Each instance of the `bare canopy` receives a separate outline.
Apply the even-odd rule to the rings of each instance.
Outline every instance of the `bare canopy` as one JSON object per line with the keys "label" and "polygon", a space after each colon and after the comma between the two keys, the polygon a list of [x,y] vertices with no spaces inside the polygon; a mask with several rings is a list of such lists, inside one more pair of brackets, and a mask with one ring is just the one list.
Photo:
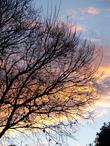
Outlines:
{"label": "bare canopy", "polygon": [[71,32],[71,29],[65,24],[59,21],[54,19],[44,18],[38,10],[34,12],[31,8],[30,4],[30,0],[0,0],[0,138],[4,135],[6,131],[10,129],[23,128],[33,128],[44,129],[49,126],[48,121],[53,119],[53,117],[57,117],[57,122],[59,125],[59,117],[67,118],[72,117],[73,121],[77,116],[82,117],[86,107],[90,105],[95,100],[96,92],[94,85],[95,79],[96,81],[95,74],[96,69],[93,66],[95,55],[95,46],[80,39],[76,32]]}

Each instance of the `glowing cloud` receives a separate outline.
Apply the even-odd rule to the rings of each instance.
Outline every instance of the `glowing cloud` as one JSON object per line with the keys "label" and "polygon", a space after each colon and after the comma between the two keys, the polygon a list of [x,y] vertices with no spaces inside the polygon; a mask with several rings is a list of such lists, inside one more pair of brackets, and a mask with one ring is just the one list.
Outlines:
{"label": "glowing cloud", "polygon": [[94,104],[97,106],[110,108],[110,76],[106,76],[100,80],[99,83],[99,87],[98,85],[97,90],[100,94],[100,99]]}
{"label": "glowing cloud", "polygon": [[110,96],[106,97],[108,96],[103,96],[100,100],[95,103],[96,106],[98,106],[106,108],[110,108]]}
{"label": "glowing cloud", "polygon": [[87,8],[81,9],[81,12],[86,13],[90,15],[98,15],[100,12],[97,8],[93,7],[89,7]]}

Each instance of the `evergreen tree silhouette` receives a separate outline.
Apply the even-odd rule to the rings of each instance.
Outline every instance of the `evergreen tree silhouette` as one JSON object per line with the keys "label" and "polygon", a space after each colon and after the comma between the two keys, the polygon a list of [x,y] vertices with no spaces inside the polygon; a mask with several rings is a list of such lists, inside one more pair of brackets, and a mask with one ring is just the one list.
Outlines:
{"label": "evergreen tree silhouette", "polygon": [[99,133],[97,133],[97,136],[95,140],[95,146],[110,146],[110,121],[108,124],[104,123],[104,124],[101,128]]}

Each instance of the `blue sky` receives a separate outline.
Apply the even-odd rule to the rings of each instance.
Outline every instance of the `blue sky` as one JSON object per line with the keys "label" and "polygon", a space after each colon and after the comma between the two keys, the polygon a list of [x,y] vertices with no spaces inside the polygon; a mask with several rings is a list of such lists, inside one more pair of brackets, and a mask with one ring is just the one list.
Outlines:
{"label": "blue sky", "polygon": [[[101,87],[101,100],[96,103],[95,105],[96,111],[96,115],[94,119],[94,122],[88,121],[80,121],[80,123],[79,130],[77,134],[75,134],[77,140],[72,139],[68,139],[68,146],[85,146],[91,142],[95,139],[96,132],[98,132],[100,128],[103,124],[105,122],[109,122],[110,120],[110,69],[110,0],[61,0],[59,19],[66,21],[68,15],[72,21],[73,24],[75,24],[77,29],[78,33],[81,33],[82,38],[87,39],[94,42],[95,43],[103,49],[103,59],[100,68],[101,71],[104,71],[104,76],[103,76],[100,81]],[[44,7],[44,14],[47,7],[48,3],[50,4],[59,6],[60,2],[60,0],[34,0],[34,7],[36,8],[40,6]],[[45,143],[41,145],[43,146],[47,146]]]}
{"label": "blue sky", "polygon": [[110,40],[109,42],[110,35],[109,31],[110,19],[110,1],[108,0],[71,0],[60,0],[62,1],[58,0],[37,0],[39,1],[34,0],[34,6],[37,7],[42,6],[44,9],[44,14],[47,7],[48,3],[54,7],[54,5],[60,6],[58,5],[61,3],[60,8],[60,12],[59,15],[60,19],[65,21],[67,18],[68,15],[74,24],[78,25],[79,24],[84,30],[82,34],[83,35],[87,38],[91,38],[93,41],[93,39],[97,42],[95,43],[100,43],[101,45],[110,46]]}

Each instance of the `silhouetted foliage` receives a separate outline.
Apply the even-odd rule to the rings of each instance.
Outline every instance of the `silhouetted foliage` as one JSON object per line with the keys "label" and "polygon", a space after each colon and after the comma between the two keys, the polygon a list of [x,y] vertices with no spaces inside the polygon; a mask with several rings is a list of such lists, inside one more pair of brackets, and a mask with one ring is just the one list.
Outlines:
{"label": "silhouetted foliage", "polygon": [[105,122],[104,124],[101,128],[99,133],[97,133],[97,136],[95,140],[95,146],[110,146],[110,123],[106,124]]}
{"label": "silhouetted foliage", "polygon": [[90,146],[110,146],[110,122],[106,124],[105,122],[104,125],[100,128],[100,132],[98,132],[96,137],[94,143],[89,145]]}
{"label": "silhouetted foliage", "polygon": [[[34,11],[31,8],[30,0],[0,0],[0,138],[10,129],[23,129],[21,128],[31,129],[35,128],[47,133],[46,128],[57,128],[54,130],[59,130],[60,126],[65,129],[65,126],[74,124],[74,119],[77,123],[77,117],[86,118],[84,114],[86,110],[86,107],[91,105],[96,98],[96,92],[94,84],[96,80],[95,75],[96,68],[95,68],[93,63],[96,56],[95,46],[80,39],[76,32],[71,32],[70,28],[65,24],[55,19],[55,13],[53,19],[47,18],[43,18],[39,10]],[[65,119],[66,124],[60,119]],[[51,120],[51,125],[47,122]]]}

